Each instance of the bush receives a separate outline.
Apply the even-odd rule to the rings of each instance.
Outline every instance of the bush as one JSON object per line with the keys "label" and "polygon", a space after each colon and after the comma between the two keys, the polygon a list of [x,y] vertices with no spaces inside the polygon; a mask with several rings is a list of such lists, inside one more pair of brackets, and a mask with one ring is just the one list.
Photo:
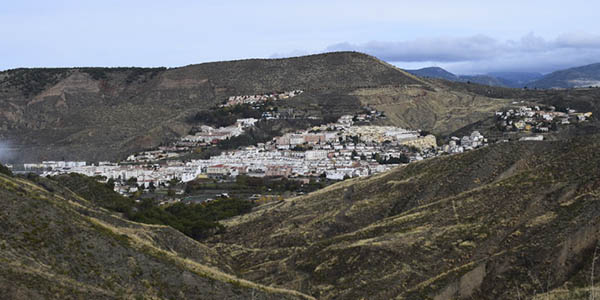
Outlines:
{"label": "bush", "polygon": [[13,175],[12,171],[8,168],[5,166],[1,164],[0,165],[0,174],[2,174],[12,177]]}
{"label": "bush", "polygon": [[82,197],[98,205],[107,209],[127,214],[130,212],[134,205],[134,201],[114,191],[114,182],[103,183],[99,182],[94,178],[85,176],[80,174],[71,173],[69,174],[50,177],[53,180],[68,188]]}

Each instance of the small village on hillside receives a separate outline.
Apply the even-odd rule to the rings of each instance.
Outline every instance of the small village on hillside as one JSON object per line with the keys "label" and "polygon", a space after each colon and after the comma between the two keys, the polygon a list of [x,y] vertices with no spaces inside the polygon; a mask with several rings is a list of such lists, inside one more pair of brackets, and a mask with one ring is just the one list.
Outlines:
{"label": "small village on hillside", "polygon": [[[70,173],[78,173],[88,176],[115,180],[115,190],[123,194],[131,194],[145,189],[168,186],[173,180],[185,182],[201,179],[211,179],[221,181],[233,180],[240,175],[253,177],[276,178],[285,178],[307,183],[311,180],[322,180],[335,181],[349,178],[366,176],[382,172],[399,165],[421,160],[446,153],[457,153],[485,145],[485,139],[478,132],[439,148],[435,136],[419,131],[413,131],[391,126],[354,126],[355,116],[349,115],[340,117],[338,122],[314,127],[306,130],[283,135],[265,143],[261,143],[222,153],[207,159],[177,160],[181,153],[163,150],[145,151],[131,155],[121,163],[105,162],[89,165],[84,162],[63,162],[47,161],[40,164],[25,164],[25,170],[43,170],[42,176],[49,176]],[[203,144],[219,140],[227,135],[232,136],[241,132],[252,123],[247,120],[241,120],[229,129],[213,129],[214,131],[228,134],[209,134],[213,130],[206,128],[207,133],[201,134],[202,138],[192,140],[188,135],[181,140]]]}
{"label": "small village on hillside", "polygon": [[[203,125],[169,145],[153,150],[134,153],[121,162],[103,162],[89,165],[85,162],[45,161],[40,164],[24,164],[25,171],[38,170],[44,176],[74,173],[115,181],[115,191],[128,195],[144,190],[166,187],[173,182],[188,182],[196,180],[208,180],[223,182],[234,180],[239,176],[266,178],[283,178],[304,183],[321,180],[332,182],[349,178],[367,176],[386,171],[396,166],[441,155],[460,153],[487,145],[490,141],[476,130],[462,137],[451,136],[445,144],[439,146],[435,136],[419,130],[409,130],[397,127],[369,125],[371,121],[384,117],[381,112],[370,110],[366,113],[341,116],[336,122],[313,127],[276,137],[269,141],[222,152],[206,159],[186,159],[184,155],[200,148],[213,146],[245,133],[266,117],[237,119],[233,125],[215,128],[207,125]],[[542,134],[554,130],[559,126],[577,122],[584,122],[591,117],[591,113],[579,113],[570,109],[565,112],[556,111],[554,107],[520,106],[495,113],[496,128],[501,131],[520,131],[540,134],[521,138],[521,140],[543,140]],[[302,92],[297,90],[278,94],[230,97],[224,105],[264,105],[264,101],[288,99]]]}
{"label": "small village on hillside", "polygon": [[288,99],[296,96],[304,92],[301,90],[293,90],[293,91],[270,93],[266,94],[248,95],[233,96],[229,97],[225,103],[220,106],[222,107],[229,107],[237,105],[248,104],[254,105],[269,101],[274,101]]}
{"label": "small village on hillside", "polygon": [[516,108],[512,108],[504,111],[499,111],[495,113],[496,119],[496,124],[499,130],[507,132],[514,131],[526,131],[539,133],[543,133],[551,131],[556,131],[559,126],[588,121],[592,114],[592,112],[580,113],[573,109],[566,108],[564,112],[558,111],[553,106],[543,107],[537,106],[521,106]]}

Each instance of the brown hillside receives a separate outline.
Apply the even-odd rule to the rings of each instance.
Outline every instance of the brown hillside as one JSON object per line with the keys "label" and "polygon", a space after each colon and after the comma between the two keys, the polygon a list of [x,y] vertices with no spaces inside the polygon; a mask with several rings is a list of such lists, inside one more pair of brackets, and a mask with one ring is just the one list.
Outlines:
{"label": "brown hillside", "polygon": [[48,180],[40,179],[41,186],[29,181],[0,174],[0,293],[2,299],[170,299],[178,298],[191,299],[312,299],[298,292],[257,284],[237,278],[229,266],[229,259],[220,255],[214,250],[188,238],[176,230],[165,226],[147,225],[127,221],[100,208]]}
{"label": "brown hillside", "polygon": [[309,195],[263,206],[252,213],[226,221],[227,233],[211,240],[223,253],[230,253],[243,277],[257,282],[277,284],[311,294],[320,299],[504,299],[528,299],[537,294],[566,289],[569,297],[584,297],[589,290],[592,256],[600,235],[600,168],[600,156],[596,150],[600,145],[600,136],[584,136],[571,141],[503,143],[459,155],[442,157],[406,166],[369,178],[348,180]]}

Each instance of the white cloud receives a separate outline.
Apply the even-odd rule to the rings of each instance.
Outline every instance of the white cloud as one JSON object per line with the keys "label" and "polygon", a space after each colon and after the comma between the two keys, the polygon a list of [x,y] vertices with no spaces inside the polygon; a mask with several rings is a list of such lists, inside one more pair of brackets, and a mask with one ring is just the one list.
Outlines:
{"label": "white cloud", "polygon": [[420,63],[431,63],[445,67],[455,72],[466,73],[482,73],[494,71],[526,71],[549,72],[558,69],[600,62],[600,36],[582,33],[563,34],[553,39],[545,39],[530,33],[517,40],[499,40],[483,35],[455,38],[425,38],[406,41],[373,41],[361,44],[341,43],[327,47],[327,51],[353,50],[367,53],[400,66],[404,64],[413,65]]}

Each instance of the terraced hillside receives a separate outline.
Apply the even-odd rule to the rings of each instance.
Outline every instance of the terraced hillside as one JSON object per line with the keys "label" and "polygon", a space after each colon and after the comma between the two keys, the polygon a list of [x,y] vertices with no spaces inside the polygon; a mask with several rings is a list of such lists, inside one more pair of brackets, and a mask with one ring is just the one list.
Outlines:
{"label": "terraced hillside", "polygon": [[187,120],[199,111],[208,109],[231,96],[300,89],[306,92],[289,101],[289,107],[314,117],[320,117],[361,111],[363,105],[373,105],[390,115],[392,124],[441,132],[449,132],[479,119],[482,114],[504,104],[507,100],[497,100],[467,92],[448,91],[447,87],[414,76],[368,55],[351,52],[339,52],[285,59],[258,59],[200,64],[177,68],[75,68],[53,69],[17,69],[0,72],[0,140],[8,140],[14,149],[13,161],[37,161],[55,159],[114,160],[122,158],[133,151],[151,147],[187,133],[192,126]]}
{"label": "terraced hillside", "polygon": [[590,135],[570,140],[551,142],[521,142],[497,144],[459,155],[442,157],[409,165],[369,178],[348,180],[308,195],[263,206],[251,213],[225,221],[227,233],[210,241],[220,253],[229,253],[240,276],[253,281],[280,285],[325,299],[523,299],[553,297],[557,299],[587,299],[599,272],[593,269],[593,257],[599,255],[600,221],[600,136]]}
{"label": "terraced hillside", "polygon": [[312,298],[297,292],[257,284],[234,277],[228,258],[168,227],[144,225],[127,221],[100,208],[50,180],[38,178],[36,183],[20,178],[10,177],[8,172],[1,172],[0,178],[0,293],[3,299],[171,299],[179,298],[192,299],[310,299]]}

